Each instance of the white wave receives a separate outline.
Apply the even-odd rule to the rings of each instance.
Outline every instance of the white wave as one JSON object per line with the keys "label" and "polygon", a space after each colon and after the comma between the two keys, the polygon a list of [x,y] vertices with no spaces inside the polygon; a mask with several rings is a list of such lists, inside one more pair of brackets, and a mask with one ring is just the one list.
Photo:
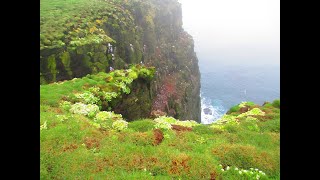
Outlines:
{"label": "white wave", "polygon": [[[212,104],[211,100],[201,96],[201,123],[204,124],[210,124],[221,117],[224,113],[224,109],[223,106],[219,105],[212,105]],[[210,113],[205,114],[204,109],[210,109]]]}

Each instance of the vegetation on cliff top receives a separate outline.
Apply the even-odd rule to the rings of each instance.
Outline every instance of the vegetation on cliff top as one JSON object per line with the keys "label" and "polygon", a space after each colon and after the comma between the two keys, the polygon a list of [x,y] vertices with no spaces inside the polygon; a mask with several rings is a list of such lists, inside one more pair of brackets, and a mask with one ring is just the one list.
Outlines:
{"label": "vegetation on cliff top", "polygon": [[191,179],[280,179],[280,157],[279,153],[280,135],[280,100],[260,106],[252,103],[241,103],[238,110],[225,116],[212,125],[199,124],[193,121],[180,121],[174,118],[163,116],[153,119],[144,119],[128,122],[119,114],[114,113],[112,107],[112,101],[130,92],[130,84],[139,79],[143,79],[147,82],[153,75],[154,69],[136,65],[127,70],[119,70],[108,73],[101,73],[67,81],[59,82],[40,86],[41,93],[40,106],[40,171],[41,179],[59,179],[63,178],[72,179],[92,178],[97,179],[101,178],[114,179],[170,179],[174,178]]}

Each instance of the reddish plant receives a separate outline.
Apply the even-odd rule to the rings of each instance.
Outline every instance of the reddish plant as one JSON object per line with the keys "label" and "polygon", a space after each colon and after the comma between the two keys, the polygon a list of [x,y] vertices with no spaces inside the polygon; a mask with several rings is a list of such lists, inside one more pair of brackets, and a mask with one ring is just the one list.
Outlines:
{"label": "reddish plant", "polygon": [[153,132],[154,136],[154,140],[153,145],[155,145],[155,146],[160,144],[163,140],[164,139],[163,132],[159,129],[154,129]]}

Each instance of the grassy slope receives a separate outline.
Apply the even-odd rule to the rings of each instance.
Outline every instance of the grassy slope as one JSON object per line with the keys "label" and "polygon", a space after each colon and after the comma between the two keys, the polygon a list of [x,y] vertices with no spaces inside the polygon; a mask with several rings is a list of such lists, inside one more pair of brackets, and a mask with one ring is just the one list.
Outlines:
{"label": "grassy slope", "polygon": [[113,42],[114,40],[107,36],[102,28],[102,24],[107,20],[106,15],[111,14],[118,10],[112,1],[92,0],[40,0],[40,49],[62,47],[74,47],[89,44],[105,42]]}
{"label": "grassy slope", "polygon": [[[40,156],[41,170],[40,168],[41,179],[76,179],[91,178],[98,179],[102,178],[113,179],[171,179],[175,177],[183,179],[209,179],[213,177],[224,179],[246,179],[246,177],[233,170],[222,172],[219,165],[235,167],[246,169],[257,168],[267,174],[261,179],[280,179],[279,157],[280,141],[280,110],[277,103],[260,106],[250,104],[250,108],[257,107],[265,112],[266,116],[258,116],[257,129],[248,128],[253,125],[242,119],[239,124],[227,124],[220,128],[214,128],[204,125],[193,126],[192,131],[161,130],[164,134],[164,140],[159,144],[155,145],[154,120],[150,119],[129,122],[129,129],[119,132],[111,128],[99,129],[91,124],[93,119],[82,115],[72,114],[58,106],[62,97],[71,96],[75,92],[81,92],[89,86],[104,84],[100,87],[107,87],[114,82],[107,81],[98,74],[79,79],[46,85],[41,85],[40,125],[47,123],[47,129],[41,129],[40,136],[41,151]],[[115,73],[102,75],[106,77],[111,76],[117,80]],[[232,112],[231,114],[238,116],[239,112]],[[107,92],[113,88],[105,88]]]}

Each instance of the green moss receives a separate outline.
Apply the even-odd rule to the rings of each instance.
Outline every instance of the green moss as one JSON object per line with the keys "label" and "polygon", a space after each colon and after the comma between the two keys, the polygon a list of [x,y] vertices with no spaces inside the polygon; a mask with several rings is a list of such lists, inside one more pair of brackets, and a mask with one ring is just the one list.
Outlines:
{"label": "green moss", "polygon": [[62,53],[60,57],[61,58],[61,62],[63,63],[65,69],[70,77],[72,76],[72,72],[70,68],[70,56],[69,52],[66,51]]}
{"label": "green moss", "polygon": [[46,82],[45,78],[41,75],[40,76],[40,84],[46,84]]}
{"label": "green moss", "polygon": [[87,67],[91,68],[93,66],[93,62],[92,64],[90,56],[86,55],[84,55],[82,61],[83,59],[83,64]]}
{"label": "green moss", "polygon": [[49,56],[47,60],[48,66],[47,66],[49,70],[52,75],[52,81],[56,81],[56,73],[57,75],[56,62],[55,55],[50,55],[52,56]]}

